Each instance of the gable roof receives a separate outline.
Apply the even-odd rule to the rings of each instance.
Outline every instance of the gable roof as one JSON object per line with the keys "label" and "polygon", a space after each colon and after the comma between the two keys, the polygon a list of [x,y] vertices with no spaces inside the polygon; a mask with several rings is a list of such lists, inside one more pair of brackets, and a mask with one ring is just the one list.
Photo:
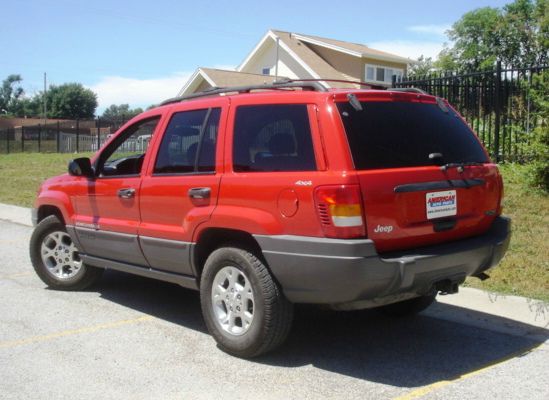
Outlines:
{"label": "gable roof", "polygon": [[233,86],[256,85],[267,83],[271,83],[275,80],[275,76],[247,73],[211,68],[199,67],[194,73],[183,88],[179,92],[178,96],[185,94],[187,90],[194,85],[197,87],[205,80],[211,87],[228,87]]}
{"label": "gable roof", "polygon": [[295,33],[291,34],[300,41],[328,48],[358,57],[362,57],[371,58],[401,63],[413,63],[414,60],[379,50],[374,49],[362,44],[358,44],[349,42],[332,39],[309,35]]}

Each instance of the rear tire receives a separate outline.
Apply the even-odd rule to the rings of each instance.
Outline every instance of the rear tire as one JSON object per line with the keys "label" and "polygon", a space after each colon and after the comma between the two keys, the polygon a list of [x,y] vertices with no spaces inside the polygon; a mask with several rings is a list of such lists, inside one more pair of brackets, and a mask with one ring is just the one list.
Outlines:
{"label": "rear tire", "polygon": [[71,291],[82,290],[92,285],[100,279],[104,269],[88,266],[80,260],[78,250],[67,232],[65,227],[54,214],[43,219],[36,227],[32,234],[30,242],[30,256],[32,264],[37,274],[44,283],[53,289]]}
{"label": "rear tire", "polygon": [[214,251],[207,260],[202,274],[200,292],[202,311],[208,330],[223,351],[236,356],[246,358],[256,357],[272,350],[283,343],[290,331],[293,317],[293,305],[286,298],[266,267],[260,259],[249,251],[234,247],[224,247]]}
{"label": "rear tire", "polygon": [[435,301],[436,297],[436,293],[431,295],[426,295],[395,303],[380,307],[380,311],[388,315],[393,316],[399,317],[415,315],[423,311],[431,305]]}

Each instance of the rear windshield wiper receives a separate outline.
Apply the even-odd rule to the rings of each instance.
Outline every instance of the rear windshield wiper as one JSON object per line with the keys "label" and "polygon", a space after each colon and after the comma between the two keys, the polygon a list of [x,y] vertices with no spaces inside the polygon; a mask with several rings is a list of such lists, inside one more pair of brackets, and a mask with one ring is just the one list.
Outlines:
{"label": "rear windshield wiper", "polygon": [[480,166],[484,165],[484,164],[480,162],[476,162],[472,162],[452,163],[448,163],[441,165],[441,171],[445,171],[451,168],[457,168],[458,172],[462,172],[464,167],[469,166]]}

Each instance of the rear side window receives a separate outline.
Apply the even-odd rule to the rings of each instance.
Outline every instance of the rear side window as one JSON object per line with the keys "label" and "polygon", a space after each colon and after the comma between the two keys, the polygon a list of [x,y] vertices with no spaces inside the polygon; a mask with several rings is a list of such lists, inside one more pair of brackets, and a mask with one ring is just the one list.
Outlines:
{"label": "rear side window", "polygon": [[295,171],[304,171],[316,169],[309,119],[306,105],[259,105],[257,106],[239,106],[236,112],[233,145],[233,170],[239,172]]}
{"label": "rear side window", "polygon": [[429,159],[430,153],[442,153],[444,163],[465,162],[489,162],[486,155],[474,134],[452,109],[445,112],[436,104],[401,102],[361,102],[363,111],[355,110],[347,101],[337,104],[347,135],[356,170],[409,167],[433,165],[434,161]]}
{"label": "rear side window", "polygon": [[175,113],[171,119],[161,143],[154,170],[154,174],[170,173],[215,172],[215,153],[221,108],[213,108]]}

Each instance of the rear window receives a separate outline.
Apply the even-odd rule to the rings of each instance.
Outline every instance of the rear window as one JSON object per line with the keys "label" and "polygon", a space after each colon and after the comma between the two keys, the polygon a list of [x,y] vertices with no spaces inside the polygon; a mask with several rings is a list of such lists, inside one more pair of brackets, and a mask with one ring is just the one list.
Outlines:
{"label": "rear window", "polygon": [[360,170],[409,167],[433,165],[434,161],[429,159],[430,153],[442,153],[442,163],[473,162],[488,162],[487,156],[471,130],[451,108],[446,113],[436,104],[401,102],[361,102],[363,110],[358,112],[347,101],[337,104],[347,135],[355,167]]}

